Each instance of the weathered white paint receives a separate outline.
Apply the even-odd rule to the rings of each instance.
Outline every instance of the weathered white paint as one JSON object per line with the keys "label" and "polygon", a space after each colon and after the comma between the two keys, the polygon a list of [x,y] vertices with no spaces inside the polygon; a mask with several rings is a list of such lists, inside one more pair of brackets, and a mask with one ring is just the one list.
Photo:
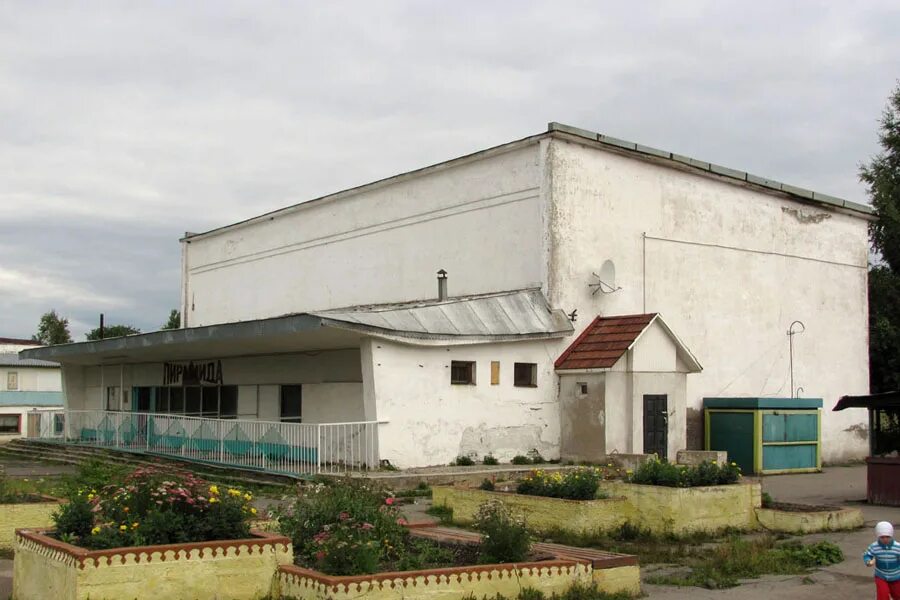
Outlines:
{"label": "weathered white paint", "polygon": [[0,413],[5,416],[11,415],[15,415],[19,417],[19,433],[12,433],[0,432],[0,445],[11,440],[27,436],[28,428],[28,414],[35,412],[55,411],[60,409],[60,407],[9,406],[1,406]]}
{"label": "weathered white paint", "polygon": [[517,149],[501,151],[477,160],[435,169],[391,183],[342,194],[333,199],[301,205],[249,224],[190,238],[185,243],[185,288],[187,324],[193,326],[275,316],[288,313],[335,308],[363,304],[431,298],[436,295],[435,272],[442,267],[451,273],[450,295],[482,293],[525,288],[541,282],[541,263],[538,245],[526,241],[541,238],[540,190],[537,147],[533,144]]}
{"label": "weathered white paint", "polygon": [[[554,138],[548,151],[551,176],[551,263],[547,285],[551,305],[569,311],[577,308],[581,315],[660,312],[704,366],[704,373],[688,377],[687,407],[699,410],[704,396],[790,396],[786,330],[795,318],[804,321],[807,331],[795,338],[795,386],[802,386],[804,397],[823,397],[828,407],[842,395],[868,392],[866,267],[867,263],[867,222],[863,219],[681,170]],[[865,411],[823,412],[824,460],[837,462],[866,455]],[[620,292],[592,296],[587,285],[605,260],[615,261]]]}
{"label": "weathered white paint", "polygon": [[[556,394],[556,379],[553,369],[553,343],[544,341],[445,347],[422,347],[375,341],[371,349],[374,390],[378,419],[387,421],[379,430],[380,457],[399,467],[446,464],[460,455],[483,456],[489,452],[502,461],[535,449],[548,459],[559,455],[559,412]],[[450,383],[450,365],[453,360],[476,362],[476,385],[454,385]],[[514,362],[537,363],[537,387],[514,387]],[[500,384],[490,385],[490,361],[500,361]]]}

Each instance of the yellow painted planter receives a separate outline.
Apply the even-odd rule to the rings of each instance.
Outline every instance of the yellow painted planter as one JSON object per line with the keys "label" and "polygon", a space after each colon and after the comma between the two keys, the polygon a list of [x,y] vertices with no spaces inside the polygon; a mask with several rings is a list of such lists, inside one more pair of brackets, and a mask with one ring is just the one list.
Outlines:
{"label": "yellow painted planter", "polygon": [[790,533],[809,533],[857,529],[864,525],[864,519],[860,510],[855,508],[837,508],[829,510],[802,512],[779,510],[775,508],[758,508],[756,514],[760,525],[766,529],[772,531]]}
{"label": "yellow painted planter", "polygon": [[16,532],[16,551],[14,563],[13,598],[17,600],[82,600],[157,599],[212,600],[223,598],[238,600],[255,600],[270,594],[278,565],[293,563],[293,552],[290,540],[285,537],[255,531],[252,539],[217,541],[185,544],[150,546],[91,551],[50,538],[41,530],[21,529]]}
{"label": "yellow painted planter", "polygon": [[453,519],[462,523],[471,522],[479,506],[489,499],[499,499],[511,509],[524,515],[529,527],[536,530],[561,529],[577,533],[594,533],[600,531],[609,531],[628,523],[656,533],[667,533],[679,535],[702,531],[715,532],[726,528],[753,529],[757,524],[755,509],[761,507],[761,488],[757,483],[687,488],[676,488],[630,484],[617,481],[603,481],[599,488],[610,498],[593,500],[568,500],[456,487],[433,487],[433,504],[446,505],[453,509]]}
{"label": "yellow painted planter", "polygon": [[44,497],[45,502],[5,504],[0,504],[0,548],[13,548],[15,541],[15,529],[24,527],[41,528],[47,528],[53,525],[51,516],[65,500],[48,497]]}
{"label": "yellow painted planter", "polygon": [[524,515],[528,527],[535,530],[544,530],[561,529],[581,533],[592,533],[614,529],[625,523],[630,509],[622,498],[614,498],[590,500],[571,500],[524,495],[502,492],[493,492],[469,488],[440,486],[432,488],[434,505],[446,505],[453,508],[453,520],[463,524],[471,523],[480,505],[491,499],[499,499],[514,512]]}
{"label": "yellow painted planter", "polygon": [[611,496],[623,498],[626,506],[624,520],[656,533],[669,533],[679,535],[702,531],[713,532],[728,528],[743,529],[753,529],[757,527],[756,511],[761,505],[761,486],[757,483],[743,483],[728,485],[681,488],[632,484],[619,481],[605,481],[600,484],[599,490]]}

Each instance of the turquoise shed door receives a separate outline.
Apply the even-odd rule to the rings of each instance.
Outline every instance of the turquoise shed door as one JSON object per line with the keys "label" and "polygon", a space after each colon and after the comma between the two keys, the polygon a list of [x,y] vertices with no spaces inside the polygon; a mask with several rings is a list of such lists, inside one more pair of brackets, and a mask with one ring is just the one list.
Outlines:
{"label": "turquoise shed door", "polygon": [[736,462],[744,473],[754,473],[754,417],[752,413],[710,412],[709,417],[710,432],[709,430],[710,450],[723,450],[728,452],[729,461]]}

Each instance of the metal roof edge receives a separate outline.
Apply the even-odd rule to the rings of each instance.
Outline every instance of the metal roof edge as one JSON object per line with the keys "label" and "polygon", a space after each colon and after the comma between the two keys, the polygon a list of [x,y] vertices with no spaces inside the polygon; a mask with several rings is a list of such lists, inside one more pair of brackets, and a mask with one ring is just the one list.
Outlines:
{"label": "metal roof edge", "polygon": [[833,208],[841,208],[850,212],[865,215],[870,219],[876,214],[872,207],[789,184],[751,174],[747,172],[695,159],[690,157],[616,138],[592,131],[555,122],[549,122],[547,128],[547,133],[557,132],[591,140],[607,146],[655,158],[666,159],[710,174],[740,181],[783,194],[804,202],[818,204]]}
{"label": "metal roof edge", "polygon": [[427,333],[395,330],[341,320],[323,316],[322,320],[323,326],[362,333],[383,339],[415,345],[447,345],[513,342],[546,339],[562,338],[572,334],[573,329],[520,334],[476,335],[467,334]]}

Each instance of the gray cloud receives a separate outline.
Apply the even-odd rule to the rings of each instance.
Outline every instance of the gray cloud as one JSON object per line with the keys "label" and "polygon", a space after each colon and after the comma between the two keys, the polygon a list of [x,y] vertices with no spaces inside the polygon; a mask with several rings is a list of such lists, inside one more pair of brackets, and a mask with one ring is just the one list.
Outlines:
{"label": "gray cloud", "polygon": [[890,1],[862,3],[780,2],[735,3],[489,2],[428,3],[408,2],[257,3],[89,3],[19,2],[0,5],[0,215],[0,335],[31,335],[41,313],[53,306],[77,322],[80,334],[102,309],[114,319],[150,329],[159,325],[178,299],[179,237],[185,230],[199,231],[540,131],[548,120],[557,120],[724,164],[858,201],[866,201],[856,167],[877,151],[876,121],[900,73],[900,6]]}

